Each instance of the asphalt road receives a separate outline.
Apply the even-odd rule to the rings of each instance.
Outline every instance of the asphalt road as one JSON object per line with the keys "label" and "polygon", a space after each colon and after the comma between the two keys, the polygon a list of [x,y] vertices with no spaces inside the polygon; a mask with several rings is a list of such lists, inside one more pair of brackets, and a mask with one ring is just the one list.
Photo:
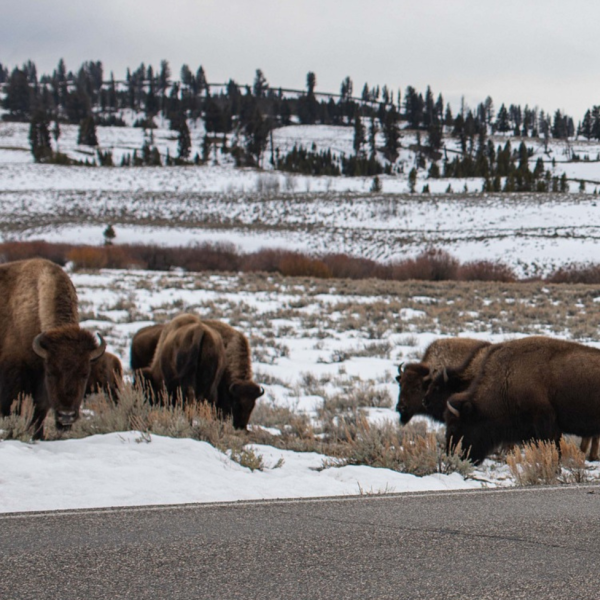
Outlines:
{"label": "asphalt road", "polygon": [[378,599],[556,599],[583,600],[600,598],[600,486],[567,487],[417,494],[292,501],[258,502],[0,515],[0,596],[1,600],[142,599]]}

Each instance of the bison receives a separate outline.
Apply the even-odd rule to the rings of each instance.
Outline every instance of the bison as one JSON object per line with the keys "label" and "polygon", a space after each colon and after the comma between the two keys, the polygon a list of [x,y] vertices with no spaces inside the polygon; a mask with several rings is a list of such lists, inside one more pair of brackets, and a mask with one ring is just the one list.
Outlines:
{"label": "bison", "polygon": [[216,330],[222,337],[225,348],[226,357],[224,374],[219,387],[217,408],[226,416],[232,415],[234,427],[238,429],[246,429],[257,399],[264,394],[264,389],[253,381],[250,348],[249,343],[245,335],[229,325],[215,320],[202,320],[205,324]]}
{"label": "bison", "polygon": [[436,420],[443,422],[448,399],[455,393],[467,390],[478,374],[491,345],[487,342],[483,342],[479,345],[474,346],[472,351],[461,364],[441,369],[430,378],[422,402],[424,410]]}
{"label": "bison", "polygon": [[176,400],[180,392],[183,400],[201,399],[217,405],[218,388],[225,366],[225,350],[220,334],[202,322],[199,317],[191,314],[183,314],[176,317],[169,323],[161,327],[152,361],[149,366],[137,370],[149,386],[154,397],[164,389],[173,404]]}
{"label": "bison", "polygon": [[448,338],[435,340],[427,348],[420,362],[407,364],[404,368],[399,367],[399,374],[396,378],[399,384],[399,396],[396,409],[400,414],[400,422],[406,425],[415,414],[426,414],[442,422],[445,408],[445,401],[440,410],[437,406],[430,408],[423,405],[425,395],[433,379],[444,371],[461,365],[474,354],[489,346],[489,342],[467,338]]}
{"label": "bison", "polygon": [[10,413],[12,403],[23,395],[31,395],[33,402],[32,426],[34,439],[42,439],[44,435],[44,420],[49,410],[53,408],[57,430],[67,429],[77,420],[92,366],[105,352],[106,344],[100,335],[96,338],[91,332],[81,329],[78,323],[78,303],[75,289],[68,275],[57,265],[45,259],[31,259],[0,265],[0,412],[5,416]]}
{"label": "bison", "polygon": [[130,355],[130,366],[135,376],[136,371],[150,365],[152,361],[160,335],[165,325],[163,324],[154,324],[142,328],[136,332],[132,340]]}
{"label": "bison", "polygon": [[460,441],[463,454],[477,464],[503,443],[522,443],[530,440],[559,441],[562,434],[568,433],[584,437],[600,435],[600,350],[576,343],[539,336],[534,336],[493,345],[487,352],[477,376],[468,390],[453,395],[448,401],[445,415],[447,450],[453,450]]}
{"label": "bison", "polygon": [[108,394],[110,398],[115,402],[118,398],[118,393],[122,386],[123,380],[123,369],[120,359],[112,353],[105,352],[103,356],[92,363],[90,376],[86,386],[85,395],[101,392]]}

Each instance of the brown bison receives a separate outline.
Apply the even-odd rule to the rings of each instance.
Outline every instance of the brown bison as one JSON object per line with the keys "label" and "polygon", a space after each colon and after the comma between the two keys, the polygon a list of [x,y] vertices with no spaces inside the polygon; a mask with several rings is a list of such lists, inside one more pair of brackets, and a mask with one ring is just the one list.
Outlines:
{"label": "brown bison", "polygon": [[137,370],[147,367],[151,364],[161,333],[165,325],[163,324],[154,324],[142,328],[136,332],[132,340],[130,355],[130,365],[134,375]]}
{"label": "brown bison", "polygon": [[225,349],[220,335],[213,329],[202,322],[195,314],[181,314],[161,328],[152,361],[149,366],[137,371],[148,384],[154,397],[164,389],[173,404],[176,400],[180,393],[183,400],[201,399],[217,405],[219,384],[225,367]]}
{"label": "brown bison", "polygon": [[568,433],[584,437],[600,435],[600,350],[576,343],[539,336],[534,336],[493,345],[487,352],[478,374],[468,390],[455,394],[448,400],[445,417],[447,446],[450,451],[462,440],[462,452],[477,464],[503,443],[520,443],[531,440],[559,441],[562,434]]}
{"label": "brown bison", "polygon": [[2,415],[9,415],[14,400],[25,394],[32,396],[34,407],[32,424],[34,440],[44,438],[43,423],[49,409],[53,409],[58,430],[69,428],[77,419],[93,362],[102,356],[107,345],[98,334],[99,345],[94,334],[79,327],[77,296],[71,280],[58,265],[43,259],[32,259],[0,265],[0,408]]}
{"label": "brown bison", "polygon": [[118,397],[118,393],[122,386],[123,380],[123,369],[120,359],[112,353],[105,352],[102,357],[92,363],[90,376],[86,385],[85,395],[101,392],[107,394],[113,401],[117,401]]}
{"label": "brown bison", "polygon": [[217,408],[226,416],[232,415],[234,427],[238,429],[246,429],[257,399],[264,394],[264,389],[253,381],[250,348],[247,338],[240,332],[229,325],[219,321],[211,320],[202,320],[205,324],[216,330],[222,336],[226,355],[225,370],[219,388]]}
{"label": "brown bison", "polygon": [[425,407],[423,403],[425,395],[432,381],[446,370],[460,366],[475,353],[489,346],[489,342],[467,338],[449,338],[447,339],[439,339],[431,343],[426,350],[420,362],[407,364],[399,367],[399,374],[396,378],[399,384],[399,396],[396,409],[400,414],[400,422],[406,425],[415,414],[426,414],[442,422],[445,408],[445,400],[440,407]]}

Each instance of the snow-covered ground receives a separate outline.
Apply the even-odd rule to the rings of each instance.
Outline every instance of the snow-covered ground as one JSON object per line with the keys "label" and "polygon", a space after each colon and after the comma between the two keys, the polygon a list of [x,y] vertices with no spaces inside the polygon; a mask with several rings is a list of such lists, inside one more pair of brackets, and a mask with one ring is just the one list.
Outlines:
{"label": "snow-covered ground", "polygon": [[[506,262],[522,275],[545,274],[566,263],[596,261],[600,248],[600,211],[595,194],[600,180],[600,144],[585,141],[551,142],[548,155],[539,140],[526,139],[534,154],[531,161],[541,157],[557,176],[566,173],[569,178],[586,180],[586,194],[575,193],[579,184],[570,182],[572,194],[473,194],[481,189],[482,180],[426,179],[426,169],[420,170],[416,191],[428,184],[432,194],[408,194],[407,173],[414,164],[413,133],[405,132],[398,164],[403,172],[381,176],[382,192],[371,193],[372,178],[312,177],[274,172],[266,159],[263,170],[233,168],[230,157],[217,151],[209,165],[198,167],[89,168],[33,164],[28,148],[26,124],[0,122],[0,240],[42,239],[101,244],[104,227],[111,222],[117,234],[116,243],[135,242],[178,244],[225,240],[245,251],[266,247],[285,247],[313,252],[341,252],[385,261],[413,256],[430,246],[446,249],[462,261],[481,259]],[[352,147],[351,128],[329,126],[290,126],[274,132],[274,145],[284,151],[295,143],[350,154]],[[141,147],[145,135],[140,128],[99,127],[98,137],[103,148],[111,148],[116,155]],[[75,144],[77,127],[65,125],[59,143],[61,150],[81,159],[92,150]],[[172,131],[161,127],[155,131],[155,142],[162,152],[175,153],[177,142]],[[191,129],[193,141],[197,147],[204,133],[201,123]],[[576,153],[582,160],[567,163],[568,152]],[[450,184],[455,193],[443,194]],[[495,143],[503,145],[506,138],[496,138]]]}
{"label": "snow-covered ground", "polygon": [[[394,379],[398,363],[415,359],[431,341],[446,334],[426,319],[427,307],[439,307],[439,299],[417,295],[398,300],[396,290],[360,292],[359,286],[347,289],[345,283],[321,282],[317,288],[311,283],[280,278],[109,270],[96,273],[70,273],[79,295],[83,326],[102,332],[110,348],[127,365],[129,344],[135,331],[157,318],[168,318],[182,310],[220,318],[233,317],[252,340],[255,376],[267,391],[258,403],[285,408],[312,417],[323,403],[323,393],[332,394],[346,386],[371,386],[372,393],[389,398],[389,406],[366,408],[370,423],[397,422],[398,416],[394,409],[398,389]],[[298,453],[263,445],[248,445],[247,449],[262,457],[264,469],[252,471],[204,442],[124,431],[85,438],[28,444],[14,441],[0,442],[0,512],[114,506],[383,493],[515,485],[507,465],[488,459],[466,479],[458,474],[419,477],[386,469],[363,466],[332,466],[330,457],[313,453]],[[494,332],[495,327],[483,326],[476,315],[456,333],[497,342],[514,336],[514,332]],[[376,330],[368,319],[359,322],[360,308],[377,310],[383,321]],[[311,377],[322,387],[316,391],[305,382]],[[600,469],[591,465],[590,476],[600,477]]]}
{"label": "snow-covered ground", "polygon": [[[556,173],[589,180],[584,195],[477,195],[461,193],[481,189],[481,180],[418,180],[417,191],[427,182],[433,195],[409,195],[406,174],[415,156],[403,148],[404,174],[381,177],[383,193],[370,193],[371,178],[292,176],[266,170],[236,169],[217,152],[217,164],[199,167],[141,168],[95,168],[34,165],[28,150],[26,124],[0,123],[0,239],[32,239],[101,244],[104,227],[111,222],[117,234],[116,243],[146,242],[173,245],[225,240],[248,252],[266,246],[300,249],[312,252],[340,252],[380,259],[408,258],[430,245],[448,250],[462,260],[488,259],[504,261],[522,273],[543,273],[568,262],[597,260],[600,241],[600,207],[591,193],[600,177],[599,146],[583,142],[572,149],[590,161],[564,163],[564,148],[555,142]],[[416,358],[440,332],[429,323],[415,298],[410,306],[397,306],[398,326],[389,323],[381,330],[351,324],[362,306],[394,305],[394,296],[312,289],[281,282],[258,290],[243,277],[133,271],[106,271],[94,274],[72,273],[79,295],[84,326],[100,330],[126,365],[131,337],[142,326],[185,310],[228,319],[235,314],[240,327],[254,340],[256,375],[273,379],[261,401],[311,415],[324,399],[301,385],[306,375],[339,381],[371,385],[394,403],[398,388],[393,379],[399,362]],[[371,467],[323,467],[324,456],[252,446],[264,458],[264,471],[251,471],[203,442],[124,432],[82,439],[35,443],[0,442],[0,512],[27,510],[411,491],[514,484],[506,466],[488,461],[467,480],[456,474],[419,477]],[[291,127],[276,131],[275,143],[289,149],[296,142],[349,153],[352,141],[349,128]],[[142,145],[143,131],[133,128],[99,128],[100,144],[114,149],[115,158]],[[64,126],[59,149],[81,159],[89,149],[76,146],[76,127]],[[515,335],[472,326],[452,333],[499,341]],[[155,132],[157,146],[175,155],[177,141],[164,127]],[[369,408],[370,420],[398,420],[393,408]],[[196,146],[203,133],[200,125],[191,132]],[[378,353],[365,351],[376,343],[389,348]],[[456,194],[442,194],[450,182]]]}

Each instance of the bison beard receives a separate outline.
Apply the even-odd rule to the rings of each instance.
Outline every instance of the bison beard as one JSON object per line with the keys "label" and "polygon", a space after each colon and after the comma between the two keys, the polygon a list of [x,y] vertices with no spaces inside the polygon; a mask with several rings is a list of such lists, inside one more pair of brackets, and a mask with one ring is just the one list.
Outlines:
{"label": "bison beard", "polygon": [[561,435],[567,433],[586,437],[600,434],[600,350],[575,343],[538,336],[497,344],[489,350],[477,377],[467,391],[453,395],[448,401],[445,415],[447,448],[450,452],[461,441],[463,455],[478,464],[502,443],[520,443],[534,440],[559,442]]}

